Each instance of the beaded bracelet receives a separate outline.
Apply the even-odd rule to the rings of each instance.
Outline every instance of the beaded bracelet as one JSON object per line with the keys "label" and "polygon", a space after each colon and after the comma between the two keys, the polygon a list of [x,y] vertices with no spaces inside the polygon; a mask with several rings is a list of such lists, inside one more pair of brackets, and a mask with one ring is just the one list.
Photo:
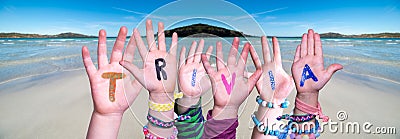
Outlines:
{"label": "beaded bracelet", "polygon": [[268,135],[266,134],[273,136],[279,136],[281,134],[279,130],[269,130],[267,125],[266,127],[263,122],[261,122],[256,118],[255,114],[257,111],[251,115],[251,117],[259,132],[263,132],[264,135]]}
{"label": "beaded bracelet", "polygon": [[143,128],[143,131],[145,138],[154,139],[176,139],[177,137],[178,131],[176,127],[174,127],[173,135],[170,135],[172,136],[166,138],[158,137],[154,135],[153,135],[149,132],[148,127],[146,124]]}
{"label": "beaded bracelet", "polygon": [[[257,96],[256,98],[256,102],[260,105],[264,107],[273,108],[274,108],[274,104],[271,102],[269,102],[262,100],[260,96]],[[289,105],[290,103],[286,98],[285,101],[279,105],[281,108],[287,108]]]}
{"label": "beaded bracelet", "polygon": [[170,128],[174,126],[174,121],[166,122],[163,121],[155,117],[154,117],[148,113],[147,118],[147,119],[149,122],[150,123],[155,126],[163,128]]}
{"label": "beaded bracelet", "polygon": [[[291,131],[290,138],[293,139],[296,137],[296,134],[301,135],[303,134],[308,136],[308,135],[312,136],[316,138],[320,136],[320,133],[318,132],[319,130],[319,124],[318,120],[315,120],[315,126],[312,128],[308,130],[304,130],[304,131],[300,129],[292,128],[291,127]],[[290,126],[292,122],[289,122],[289,126]]]}
{"label": "beaded bracelet", "polygon": [[316,115],[312,114],[300,115],[294,115],[284,114],[286,115],[278,116],[277,119],[278,121],[282,119],[289,120],[293,122],[299,123],[311,121],[311,120],[315,119]]}

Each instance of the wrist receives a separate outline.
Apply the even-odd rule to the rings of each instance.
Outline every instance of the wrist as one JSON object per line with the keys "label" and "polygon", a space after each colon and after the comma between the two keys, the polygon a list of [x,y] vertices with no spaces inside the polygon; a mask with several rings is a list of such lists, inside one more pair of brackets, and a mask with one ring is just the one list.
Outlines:
{"label": "wrist", "polygon": [[[301,101],[311,106],[316,107],[317,107],[318,103],[318,101],[319,93],[317,92],[307,92],[303,93],[297,93],[296,98],[297,98]],[[304,114],[306,113],[298,109],[296,105],[295,104],[294,114]]]}
{"label": "wrist", "polygon": [[230,119],[237,118],[238,110],[239,108],[236,106],[223,106],[225,107],[218,106],[214,106],[213,111],[212,109],[212,113],[211,115],[213,119],[217,120]]}
{"label": "wrist", "polygon": [[101,113],[94,110],[92,113],[93,116],[102,117],[102,118],[115,119],[121,119],[123,116],[123,112],[121,113],[118,112],[114,113]]}
{"label": "wrist", "polygon": [[174,95],[173,91],[172,93],[159,93],[151,92],[150,91],[149,96],[150,101],[152,101],[156,103],[165,104],[170,103],[174,101]]}

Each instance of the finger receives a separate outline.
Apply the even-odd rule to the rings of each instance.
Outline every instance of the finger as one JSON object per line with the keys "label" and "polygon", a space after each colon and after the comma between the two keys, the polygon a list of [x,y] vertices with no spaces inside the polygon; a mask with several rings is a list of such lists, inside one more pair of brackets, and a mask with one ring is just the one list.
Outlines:
{"label": "finger", "polygon": [[216,56],[217,70],[220,70],[225,68],[223,56],[222,48],[222,44],[219,40],[216,45]]}
{"label": "finger", "polygon": [[158,46],[160,51],[166,51],[165,37],[164,30],[164,24],[161,22],[159,22],[158,25]]}
{"label": "finger", "polygon": [[106,32],[105,30],[101,30],[99,31],[98,44],[98,67],[99,69],[107,65],[108,63],[107,53],[106,40],[107,39],[106,36]]}
{"label": "finger", "polygon": [[300,58],[301,57],[305,57],[307,54],[307,34],[305,34],[307,33],[303,34],[302,39],[300,47],[301,46],[300,48],[301,52]]}
{"label": "finger", "polygon": [[201,39],[195,53],[194,58],[194,62],[199,63],[201,62],[201,55],[203,51],[204,47],[204,41],[205,40]]}
{"label": "finger", "polygon": [[150,51],[152,51],[157,50],[156,45],[154,38],[154,34],[152,22],[151,20],[147,20],[146,23],[146,37],[148,46]]}
{"label": "finger", "polygon": [[180,62],[179,67],[183,66],[185,63],[186,56],[185,58],[186,48],[184,47],[182,47],[180,54],[180,61],[179,59]]}
{"label": "finger", "polygon": [[133,62],[135,50],[137,46],[136,45],[135,36],[134,38],[133,32],[130,38],[126,49],[123,56],[123,60],[125,60],[131,63]]}
{"label": "finger", "polygon": [[247,61],[248,54],[250,45],[249,43],[245,43],[244,47],[241,53],[241,57],[237,63],[237,67],[239,68],[239,72],[240,74],[244,74],[244,71]]}
{"label": "finger", "polygon": [[314,34],[315,48],[315,52],[314,52],[316,56],[318,56],[322,57],[323,55],[322,45],[320,37],[321,36],[317,33]]}
{"label": "finger", "polygon": [[172,36],[172,40],[171,44],[170,51],[169,53],[174,56],[176,55],[178,44],[178,36],[176,32],[174,32]]}
{"label": "finger", "polygon": [[117,62],[121,61],[122,57],[122,51],[124,48],[125,43],[127,34],[127,28],[123,26],[124,27],[121,27],[118,35],[116,39],[116,43],[115,41],[114,46],[112,50],[111,56],[110,63]]}
{"label": "finger", "polygon": [[85,46],[83,46],[82,49],[82,57],[83,61],[86,71],[87,72],[89,76],[96,72],[97,70],[92,61],[91,56],[90,58],[90,53],[87,47]]}
{"label": "finger", "polygon": [[297,62],[300,58],[300,45],[298,45],[296,49],[295,55],[294,58],[294,62]]}
{"label": "finger", "polygon": [[136,79],[143,85],[145,83],[144,80],[143,75],[144,77],[144,75],[140,69],[135,65],[127,61],[121,61],[119,62],[121,66],[122,66],[130,72],[135,78]]}
{"label": "finger", "polygon": [[236,60],[238,51],[239,42],[239,38],[237,37],[235,37],[232,42],[232,46],[229,53],[228,58],[228,63],[226,64],[230,65],[234,65],[236,64]]}
{"label": "finger", "polygon": [[251,56],[254,64],[256,68],[261,68],[262,66],[261,62],[256,52],[255,48],[254,48],[251,44],[249,48],[250,54]]}
{"label": "finger", "polygon": [[271,58],[270,53],[268,42],[266,36],[262,36],[261,39],[262,47],[264,62],[265,63],[271,62]]}
{"label": "finger", "polygon": [[247,82],[249,94],[250,94],[250,93],[253,89],[255,85],[258,81],[262,74],[262,70],[261,68],[257,68],[257,70],[252,74],[248,80],[248,82]]}
{"label": "finger", "polygon": [[272,38],[273,46],[274,60],[275,64],[279,66],[280,67],[282,67],[282,63],[280,49],[279,43],[277,38],[275,37]]}
{"label": "finger", "polygon": [[197,43],[196,41],[193,41],[189,51],[187,61],[186,59],[186,64],[191,63],[193,62],[194,58],[195,51]]}
{"label": "finger", "polygon": [[203,66],[207,73],[208,74],[211,76],[215,74],[215,72],[213,68],[211,66],[208,60],[207,61],[207,56],[204,54],[201,55]]}
{"label": "finger", "polygon": [[308,55],[314,55],[314,32],[311,28],[310,30],[309,28],[307,38],[308,38],[307,45],[308,51]]}
{"label": "finger", "polygon": [[213,47],[214,46],[209,46],[209,47],[206,52],[207,61],[208,60],[210,60],[210,57],[212,53]]}
{"label": "finger", "polygon": [[142,59],[144,60],[146,57],[148,52],[147,48],[146,48],[144,43],[139,32],[137,28],[135,28],[134,31],[134,38],[139,51],[139,53]]}
{"label": "finger", "polygon": [[326,75],[329,75],[329,79],[336,71],[343,69],[343,66],[339,64],[330,64],[332,65],[328,66],[327,70],[328,74]]}

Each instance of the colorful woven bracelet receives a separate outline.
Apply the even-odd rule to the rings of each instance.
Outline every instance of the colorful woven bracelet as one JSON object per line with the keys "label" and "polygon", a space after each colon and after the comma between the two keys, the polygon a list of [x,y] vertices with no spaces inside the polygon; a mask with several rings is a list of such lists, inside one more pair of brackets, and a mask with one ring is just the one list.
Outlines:
{"label": "colorful woven bracelet", "polygon": [[147,118],[147,119],[149,122],[150,123],[154,126],[160,127],[163,128],[170,128],[174,126],[174,121],[166,122],[163,121],[155,117],[154,117],[148,113]]}
{"label": "colorful woven bracelet", "polygon": [[[297,137],[299,135],[305,135],[309,137],[310,138],[316,138],[320,136],[319,130],[320,130],[319,124],[318,120],[315,120],[315,126],[308,130],[303,130],[295,128],[290,128],[291,132],[290,137],[291,139],[295,139],[297,133]],[[293,122],[289,122],[289,127],[291,127],[291,123]]]}
{"label": "colorful woven bracelet", "polygon": [[298,123],[307,122],[312,120],[315,119],[316,115],[312,114],[300,115],[294,115],[284,114],[286,115],[279,116],[278,115],[277,120],[281,120],[283,119]]}
{"label": "colorful woven bracelet", "polygon": [[150,109],[156,111],[160,112],[173,110],[174,108],[174,102],[173,102],[166,104],[162,104],[156,103],[150,100],[149,100],[148,104]]}
{"label": "colorful woven bracelet", "polygon": [[[271,102],[269,102],[262,100],[260,96],[257,96],[256,98],[256,102],[260,105],[264,107],[273,108],[274,108],[274,104]],[[286,98],[285,101],[279,105],[277,106],[280,106],[282,108],[287,108],[290,104],[290,103]]]}
{"label": "colorful woven bracelet", "polygon": [[167,138],[158,137],[154,135],[153,135],[149,132],[148,127],[146,124],[143,128],[143,131],[145,138],[152,139],[176,139],[177,137],[178,131],[176,127],[174,128],[173,135],[171,135],[171,136]]}

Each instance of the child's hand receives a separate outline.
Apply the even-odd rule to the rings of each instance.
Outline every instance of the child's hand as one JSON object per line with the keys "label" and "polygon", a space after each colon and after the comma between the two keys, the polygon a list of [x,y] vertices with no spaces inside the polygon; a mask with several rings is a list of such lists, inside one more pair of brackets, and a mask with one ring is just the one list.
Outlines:
{"label": "child's hand", "polygon": [[[112,51],[110,63],[107,57],[106,37],[106,33],[104,30],[100,30],[99,34],[98,43],[98,70],[94,65],[91,59],[88,48],[85,46],[83,46],[82,51],[83,62],[85,66],[87,73],[89,77],[95,113],[104,115],[115,114],[122,116],[124,112],[133,102],[139,93],[142,87],[138,82],[138,81],[131,78],[131,74],[123,69],[123,67],[118,63],[122,58],[122,51],[124,48],[127,32],[126,27],[121,27],[117,38]],[[133,38],[131,38],[129,42],[126,50],[124,54],[124,60],[131,61],[133,60],[134,51],[135,47]],[[120,76],[113,80],[109,78],[114,78],[111,76]]]}
{"label": "child's hand", "polygon": [[169,96],[169,100],[164,100],[164,102],[157,102],[160,96],[165,96],[164,92],[165,93],[172,94],[175,89],[177,74],[176,54],[177,44],[177,40],[178,38],[175,32],[172,37],[172,42],[169,54],[166,50],[164,27],[163,23],[158,23],[158,48],[154,39],[154,34],[151,20],[147,20],[146,25],[146,30],[147,42],[149,50],[146,47],[142,39],[140,34],[136,28],[134,31],[134,36],[141,56],[143,61],[143,67],[144,68],[140,69],[135,65],[128,61],[121,62],[120,64],[130,71],[139,81],[150,93],[150,97],[154,97],[157,99],[152,99],[157,103],[164,103],[172,101],[173,96]]}
{"label": "child's hand", "polygon": [[[196,104],[199,100],[202,94],[209,90],[211,87],[211,83],[208,77],[205,76],[206,72],[201,61],[201,54],[203,50],[204,46],[204,41],[203,39],[199,41],[199,45],[196,50],[196,45],[198,44],[194,40],[192,44],[189,51],[188,57],[186,59],[185,54],[186,49],[184,46],[181,50],[180,57],[179,71],[178,78],[180,91],[184,94],[182,98],[178,99],[177,103],[178,105],[178,114],[185,112],[191,106]],[[212,47],[208,47],[207,53],[212,53]]]}
{"label": "child's hand", "polygon": [[[180,54],[179,75],[179,85],[180,89],[184,94],[183,98],[184,97],[199,98],[202,94],[203,93],[209,89],[210,89],[211,85],[210,81],[206,76],[205,78],[206,72],[201,61],[201,54],[203,50],[204,46],[204,41],[203,39],[199,41],[199,45],[196,50],[196,46],[197,44],[194,40],[190,48],[189,53],[187,59],[185,56],[185,51],[186,51],[185,47],[183,47]],[[211,53],[213,47],[209,47],[207,51],[207,53]]]}
{"label": "child's hand", "polygon": [[272,38],[273,50],[274,57],[271,58],[268,44],[267,39],[264,35],[261,39],[263,53],[264,63],[262,67],[263,72],[261,76],[256,85],[256,87],[262,99],[269,102],[273,99],[280,101],[284,100],[290,93],[294,86],[293,82],[293,78],[286,73],[283,69],[282,64],[280,51],[278,39],[275,37]]}
{"label": "child's hand", "polygon": [[333,74],[337,71],[343,68],[343,66],[339,64],[334,64],[330,65],[326,70],[324,67],[324,62],[323,55],[322,46],[319,34],[315,33],[311,28],[307,34],[303,34],[301,44],[297,47],[293,65],[292,66],[292,72],[296,86],[297,91],[298,95],[305,94],[310,94],[314,96],[318,96],[319,90],[323,88],[323,87],[330,79]]}
{"label": "child's hand", "polygon": [[[236,118],[239,107],[248,96],[250,91],[253,89],[255,84],[258,80],[262,72],[261,68],[261,64],[255,51],[249,43],[245,44],[243,49],[239,60],[236,60],[237,53],[239,42],[239,38],[234,38],[232,46],[229,55],[228,59],[227,66],[224,65],[223,58],[222,46],[221,42],[217,42],[216,48],[217,64],[217,72],[212,68],[205,54],[202,55],[203,64],[208,74],[209,74],[212,85],[212,88],[214,96],[214,108],[211,116],[215,119],[225,119]],[[247,82],[244,76],[244,72],[246,64],[248,54],[249,50],[255,64],[256,70],[250,77]]]}

